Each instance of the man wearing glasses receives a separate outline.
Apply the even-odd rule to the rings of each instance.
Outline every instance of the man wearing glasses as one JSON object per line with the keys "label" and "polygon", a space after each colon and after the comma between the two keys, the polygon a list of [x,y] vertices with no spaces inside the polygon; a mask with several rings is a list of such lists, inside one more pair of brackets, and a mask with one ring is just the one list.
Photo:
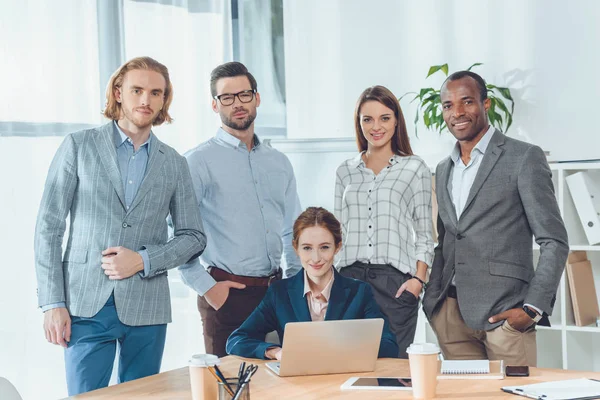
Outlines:
{"label": "man wearing glasses", "polygon": [[281,255],[286,254],[286,277],[300,271],[301,266],[291,244],[293,223],[301,211],[292,166],[285,155],[259,140],[254,131],[254,122],[260,101],[256,80],[242,63],[230,62],[214,68],[211,74],[212,109],[220,116],[222,123],[215,136],[186,154],[207,238],[207,247],[200,260],[208,270],[193,267],[197,259],[180,268],[184,282],[199,293],[198,307],[202,319],[206,352],[222,357],[226,355],[225,346],[227,339],[261,302],[271,281],[281,278]]}

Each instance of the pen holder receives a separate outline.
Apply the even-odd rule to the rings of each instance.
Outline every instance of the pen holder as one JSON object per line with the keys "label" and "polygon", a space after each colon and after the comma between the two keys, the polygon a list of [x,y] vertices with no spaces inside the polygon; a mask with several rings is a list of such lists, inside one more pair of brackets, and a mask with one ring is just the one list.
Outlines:
{"label": "pen holder", "polygon": [[[232,396],[228,393],[223,383],[219,382],[218,385],[218,400],[232,400]],[[237,400],[250,400],[250,381],[243,386],[242,391],[237,398]],[[238,378],[226,378],[227,382],[235,394],[236,390],[237,392],[239,382]]]}

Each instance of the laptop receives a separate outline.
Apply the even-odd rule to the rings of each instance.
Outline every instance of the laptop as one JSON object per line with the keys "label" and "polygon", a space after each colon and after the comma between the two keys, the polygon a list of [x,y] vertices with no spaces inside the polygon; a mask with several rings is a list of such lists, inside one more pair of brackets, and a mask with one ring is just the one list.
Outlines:
{"label": "laptop", "polygon": [[283,352],[281,362],[270,362],[265,365],[281,377],[292,376],[330,374],[374,371],[378,354],[384,322],[382,318],[368,319],[304,322],[295,322],[286,324],[283,341]]}

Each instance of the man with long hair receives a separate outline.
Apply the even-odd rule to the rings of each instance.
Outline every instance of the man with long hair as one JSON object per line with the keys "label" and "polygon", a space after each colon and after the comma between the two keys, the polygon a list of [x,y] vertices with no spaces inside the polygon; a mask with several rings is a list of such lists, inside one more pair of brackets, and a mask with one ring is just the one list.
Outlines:
{"label": "man with long hair", "polygon": [[[112,120],[104,126],[69,134],[59,148],[50,166],[37,221],[35,239],[35,261],[38,286],[38,302],[44,313],[44,327],[46,339],[65,348],[65,364],[69,396],[108,386],[118,342],[119,346],[119,383],[159,373],[166,335],[166,324],[171,321],[170,298],[166,271],[185,263],[202,252],[206,244],[187,163],[175,150],[158,140],[150,128],[172,120],[168,110],[174,94],[167,67],[147,56],[129,60],[115,72],[107,85],[105,117]],[[61,248],[66,227],[65,220],[70,213],[69,235],[64,256]],[[167,218],[170,214],[174,228],[174,237],[168,241]]]}
{"label": "man with long hair", "polygon": [[220,117],[222,123],[215,136],[186,154],[208,239],[206,251],[202,256],[202,262],[210,271],[202,276],[190,273],[193,269],[182,271],[182,280],[199,293],[198,306],[202,318],[206,351],[220,357],[226,355],[225,345],[230,334],[241,325],[262,300],[270,283],[281,276],[280,261],[283,252],[287,256],[287,277],[300,270],[301,266],[292,246],[292,229],[294,221],[301,211],[296,189],[296,182],[291,164],[286,156],[260,140],[254,131],[254,122],[260,101],[256,80],[243,64],[236,61],[217,66],[211,73],[212,108]]}

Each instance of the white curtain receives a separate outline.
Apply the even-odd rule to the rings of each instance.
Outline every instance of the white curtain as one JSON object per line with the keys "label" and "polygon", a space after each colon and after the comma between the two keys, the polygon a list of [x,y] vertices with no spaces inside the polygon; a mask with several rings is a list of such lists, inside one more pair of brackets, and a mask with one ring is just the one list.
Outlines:
{"label": "white curtain", "polygon": [[219,124],[218,117],[211,109],[210,76],[212,69],[223,62],[232,60],[230,0],[198,0],[194,1],[168,0],[161,0],[157,2],[143,1],[124,1],[125,52],[126,59],[147,54],[168,66],[174,89],[174,98],[170,111],[174,119],[172,124],[154,128],[161,139],[181,152],[186,151],[214,135]]}
{"label": "white curtain", "polygon": [[3,94],[0,109],[0,122],[61,123],[97,123],[101,121],[100,114],[98,66],[96,0],[55,0],[51,2],[40,0],[21,0],[17,1],[2,1],[0,8],[0,74],[3,78]]}
{"label": "white curtain", "polygon": [[277,48],[283,49],[283,37],[274,36],[273,23],[273,13],[272,0],[240,0],[239,4],[240,26],[240,59],[255,77],[258,84],[258,90],[261,95],[261,104],[259,112],[260,116],[256,119],[258,133],[260,136],[260,127],[277,128],[286,128],[286,110],[284,90],[283,64],[283,52],[273,52]]}
{"label": "white curtain", "polygon": [[[67,397],[62,348],[47,343],[42,330],[43,316],[37,306],[33,248],[33,240],[35,221],[49,164],[64,134],[88,126],[96,126],[106,121],[101,114],[107,71],[129,58],[146,55],[156,58],[169,68],[174,86],[174,101],[171,109],[175,123],[154,129],[159,138],[183,152],[213,135],[217,126],[217,119],[210,107],[209,74],[216,65],[231,59],[230,0],[161,1],[157,2],[125,0],[20,0],[0,2],[0,74],[3,78],[3,93],[0,102],[0,209],[4,210],[0,232],[0,253],[4,256],[0,265],[0,374],[14,383],[24,399],[46,399]],[[170,273],[174,322],[169,325],[162,370],[185,366],[190,353],[203,351],[202,331],[194,294],[179,281],[177,272]],[[123,33],[116,34],[99,23],[120,24],[114,19],[101,17],[107,11],[122,19]],[[117,65],[107,68],[113,60],[103,56],[104,52],[112,53]]]}

